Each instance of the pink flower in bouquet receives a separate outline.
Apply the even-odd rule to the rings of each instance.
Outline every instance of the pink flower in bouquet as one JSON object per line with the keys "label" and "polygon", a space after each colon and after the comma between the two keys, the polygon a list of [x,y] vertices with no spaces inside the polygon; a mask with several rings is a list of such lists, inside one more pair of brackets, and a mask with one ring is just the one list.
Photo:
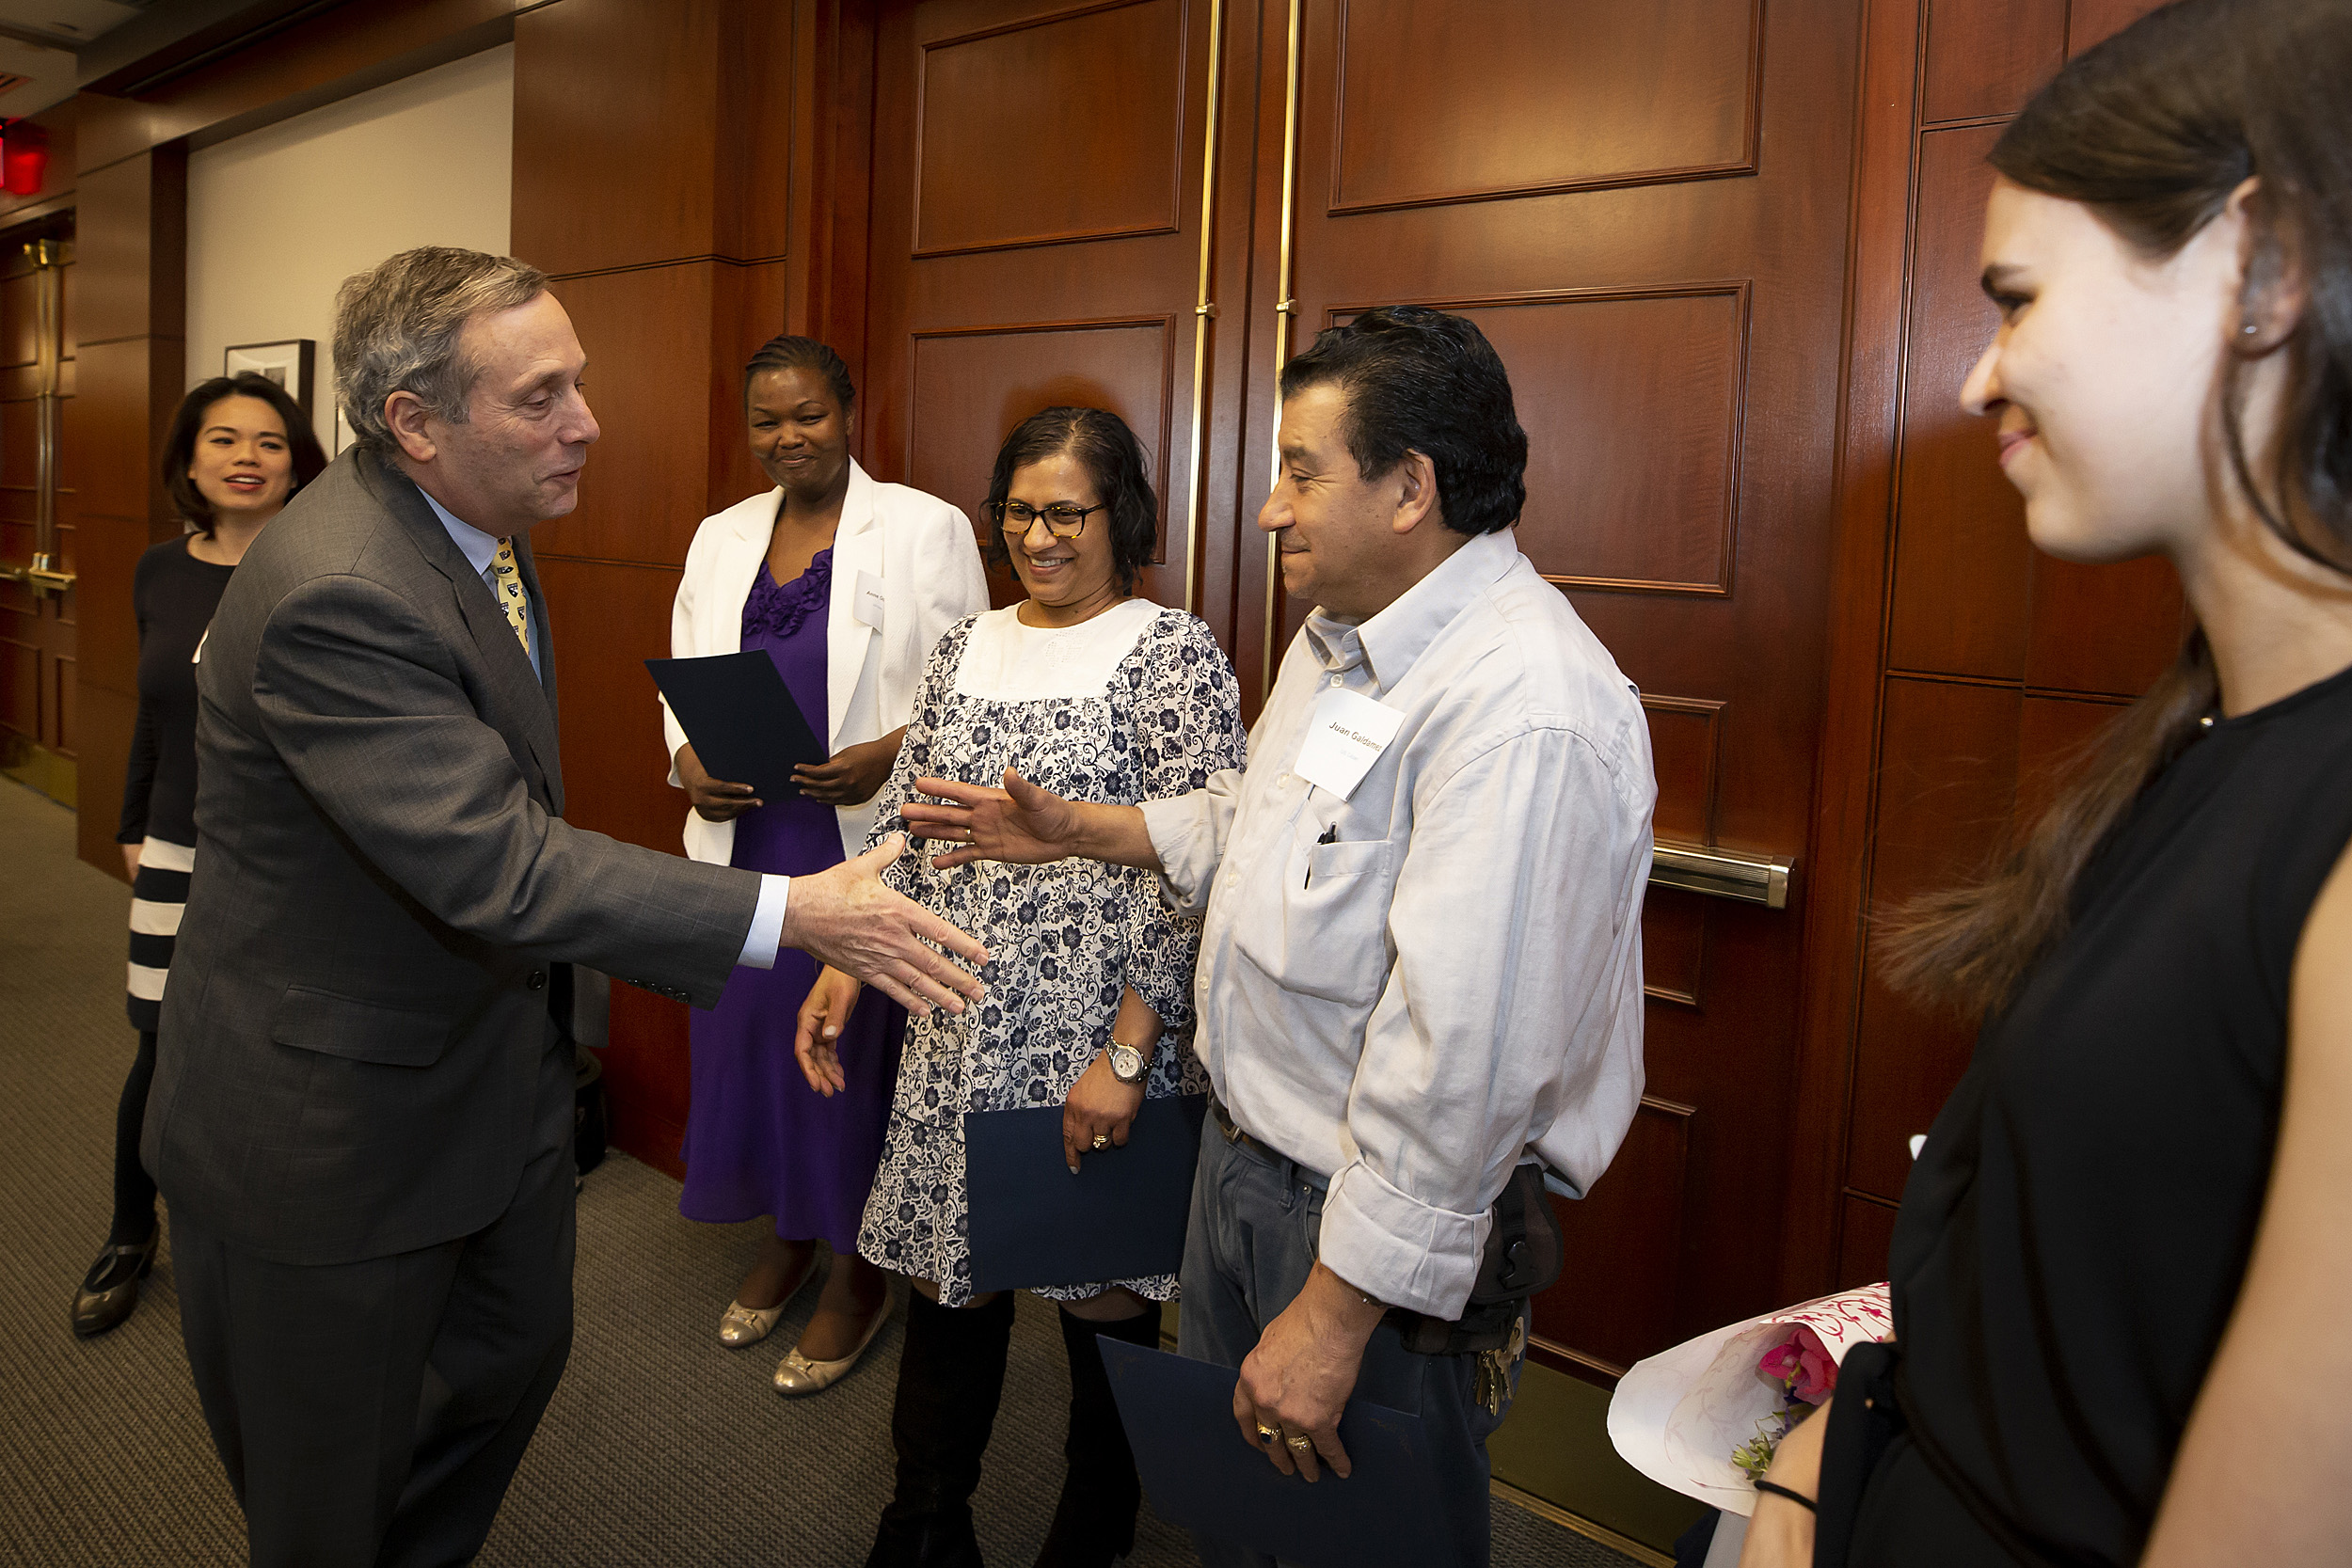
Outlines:
{"label": "pink flower in bouquet", "polygon": [[1758,1370],[1772,1379],[1788,1384],[1797,1401],[1815,1405],[1824,1402],[1834,1391],[1837,1371],[1837,1362],[1811,1327],[1801,1324],[1794,1326],[1790,1338],[1768,1350],[1758,1362]]}

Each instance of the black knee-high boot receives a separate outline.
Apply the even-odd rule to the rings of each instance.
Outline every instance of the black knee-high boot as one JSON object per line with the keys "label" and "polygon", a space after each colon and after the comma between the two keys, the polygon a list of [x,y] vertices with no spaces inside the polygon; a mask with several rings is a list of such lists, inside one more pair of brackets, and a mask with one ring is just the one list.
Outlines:
{"label": "black knee-high boot", "polygon": [[1069,1430],[1064,1448],[1068,1472],[1049,1534],[1037,1560],[1036,1568],[1104,1568],[1133,1550],[1135,1525],[1141,1497],[1139,1481],[1097,1341],[1102,1337],[1156,1349],[1161,1335],[1162,1305],[1149,1302],[1141,1315],[1111,1322],[1084,1321],[1065,1309],[1058,1313],[1073,1385]]}
{"label": "black knee-high boot", "polygon": [[891,1424],[897,1458],[895,1496],[882,1516],[866,1568],[980,1568],[980,1560],[968,1502],[977,1484],[1004,1383],[1015,1300],[1009,1291],[983,1307],[948,1309],[918,1293],[912,1293]]}

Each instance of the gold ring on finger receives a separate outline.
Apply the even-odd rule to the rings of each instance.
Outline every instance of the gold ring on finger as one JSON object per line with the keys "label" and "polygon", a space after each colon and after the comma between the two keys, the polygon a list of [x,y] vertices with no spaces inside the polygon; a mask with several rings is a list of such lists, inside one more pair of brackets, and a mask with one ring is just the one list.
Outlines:
{"label": "gold ring on finger", "polygon": [[1093,1149],[1100,1150],[1107,1147],[1110,1141],[1109,1134],[1097,1132],[1090,1143]]}
{"label": "gold ring on finger", "polygon": [[1278,1428],[1260,1423],[1257,1430],[1260,1440],[1264,1443],[1272,1443],[1282,1435]]}
{"label": "gold ring on finger", "polygon": [[1286,1446],[1295,1452],[1303,1453],[1314,1447],[1311,1437],[1305,1435],[1290,1435],[1285,1440]]}

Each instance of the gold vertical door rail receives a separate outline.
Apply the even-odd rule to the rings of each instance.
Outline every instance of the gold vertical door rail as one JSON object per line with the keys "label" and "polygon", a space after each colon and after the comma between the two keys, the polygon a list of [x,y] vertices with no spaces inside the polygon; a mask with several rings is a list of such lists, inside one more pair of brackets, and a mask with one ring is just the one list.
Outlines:
{"label": "gold vertical door rail", "polygon": [[24,246],[35,268],[36,335],[36,531],[34,561],[23,577],[38,596],[52,592],[63,594],[73,583],[73,575],[57,567],[58,421],[61,398],[62,325],[62,276],[59,241],[44,237]]}
{"label": "gold vertical door rail", "polygon": [[1196,613],[1206,483],[1204,429],[1205,376],[1212,324],[1218,312],[1211,298],[1214,217],[1222,60],[1222,22],[1226,0],[1210,0],[1210,29],[1200,223],[1200,230],[1196,314],[1196,342],[1192,388],[1189,469],[1189,499],[1184,562],[1184,610]]}
{"label": "gold vertical door rail", "polygon": [[[1286,89],[1275,331],[1276,423],[1272,443],[1270,488],[1280,483],[1279,434],[1279,373],[1289,358],[1290,326],[1298,308],[1292,294],[1295,194],[1297,157],[1301,27],[1304,0],[1289,0],[1285,61]],[[1265,628],[1263,646],[1263,691],[1271,691],[1280,654],[1277,644],[1281,590],[1279,547],[1274,535],[1267,534]]]}

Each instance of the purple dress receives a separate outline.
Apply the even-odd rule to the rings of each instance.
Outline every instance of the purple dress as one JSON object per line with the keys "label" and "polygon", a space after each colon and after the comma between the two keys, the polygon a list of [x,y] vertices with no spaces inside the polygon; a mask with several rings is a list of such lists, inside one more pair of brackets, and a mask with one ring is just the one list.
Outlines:
{"label": "purple dress", "polygon": [[[727,1223],[773,1214],[781,1239],[823,1238],[840,1254],[851,1256],[882,1145],[905,1022],[905,1012],[869,987],[836,1044],[848,1071],[848,1089],[828,1101],[810,1088],[792,1053],[798,1014],[818,971],[814,958],[786,947],[771,970],[736,969],[716,1009],[691,1014],[691,1095],[682,1156],[687,1168],[679,1211],[691,1220]],[[792,582],[779,587],[763,562],[744,606],[740,647],[769,652],[793,698],[821,736],[827,712],[827,626],[833,556],[828,547]],[[731,864],[759,872],[800,876],[820,871],[843,860],[837,815],[832,806],[793,797],[772,800],[737,818]]]}

